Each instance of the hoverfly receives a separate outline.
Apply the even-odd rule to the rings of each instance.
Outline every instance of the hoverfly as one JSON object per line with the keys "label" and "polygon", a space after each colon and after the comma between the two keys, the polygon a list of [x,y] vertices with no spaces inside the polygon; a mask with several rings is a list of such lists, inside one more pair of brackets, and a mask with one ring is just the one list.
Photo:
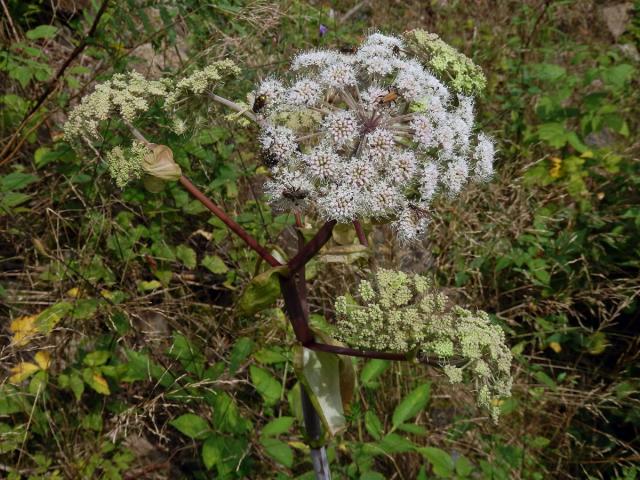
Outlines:
{"label": "hoverfly", "polygon": [[380,104],[384,104],[391,103],[397,100],[399,96],[397,89],[395,87],[391,86],[389,89],[388,93],[381,95],[377,98],[377,103]]}
{"label": "hoverfly", "polygon": [[267,97],[265,94],[261,94],[255,98],[252,108],[253,112],[255,113],[259,113],[266,105],[267,101]]}

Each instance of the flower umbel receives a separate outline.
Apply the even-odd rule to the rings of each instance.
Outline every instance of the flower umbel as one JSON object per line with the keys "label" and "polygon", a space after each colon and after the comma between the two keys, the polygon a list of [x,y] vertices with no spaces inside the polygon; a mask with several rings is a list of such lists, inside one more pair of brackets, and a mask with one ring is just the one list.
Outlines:
{"label": "flower umbel", "polygon": [[496,406],[500,398],[510,396],[512,379],[510,373],[512,355],[505,342],[505,335],[501,328],[491,322],[488,314],[482,311],[474,312],[451,304],[447,296],[435,289],[430,279],[420,275],[388,270],[379,270],[371,279],[361,281],[353,295],[339,296],[335,302],[337,339],[357,348],[400,352],[419,351],[419,356],[437,356],[452,384],[467,380],[474,384],[477,391],[479,405],[490,410],[492,417],[496,420],[500,411]]}
{"label": "flower umbel", "polygon": [[[292,61],[293,80],[289,82],[268,78],[254,92],[262,101],[258,116],[262,131],[260,139],[265,165],[271,169],[268,193],[274,204],[317,213],[325,219],[343,222],[366,218],[391,223],[402,241],[418,240],[428,225],[431,200],[440,192],[453,197],[471,180],[486,180],[491,177],[494,149],[491,140],[484,134],[474,135],[474,102],[467,89],[447,86],[439,77],[449,64],[457,66],[465,56],[451,56],[455,49],[446,50],[447,58],[431,65],[408,55],[409,46],[404,38],[374,33],[352,54],[329,50],[318,50],[300,53]],[[273,186],[292,176],[305,182],[305,201],[293,203],[277,196]]]}

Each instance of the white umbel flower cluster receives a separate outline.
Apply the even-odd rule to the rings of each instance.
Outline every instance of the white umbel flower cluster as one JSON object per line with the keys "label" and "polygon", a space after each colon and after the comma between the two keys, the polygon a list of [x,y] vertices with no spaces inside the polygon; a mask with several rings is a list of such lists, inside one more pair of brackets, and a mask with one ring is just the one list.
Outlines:
{"label": "white umbel flower cluster", "polygon": [[353,53],[321,50],[300,53],[293,59],[291,67],[294,79],[289,83],[272,78],[267,79],[256,89],[255,96],[261,100],[253,106],[262,127],[261,142],[264,164],[271,169],[271,177],[266,186],[266,192],[274,206],[282,209],[311,210],[326,219],[344,223],[363,218],[392,223],[402,241],[418,240],[429,223],[430,203],[439,192],[455,197],[469,180],[487,180],[492,176],[494,148],[492,141],[485,134],[474,135],[474,99],[454,92],[415,58],[409,57],[402,38],[374,33]]}

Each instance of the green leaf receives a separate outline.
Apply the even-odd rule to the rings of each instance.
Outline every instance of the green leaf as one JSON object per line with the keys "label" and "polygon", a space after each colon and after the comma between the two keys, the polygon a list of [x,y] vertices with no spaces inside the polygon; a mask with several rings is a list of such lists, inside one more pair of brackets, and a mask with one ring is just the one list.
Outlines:
{"label": "green leaf", "polygon": [[271,436],[275,436],[287,432],[291,427],[294,421],[294,417],[284,416],[275,419],[271,421],[263,427],[261,435],[266,437]]}
{"label": "green leaf", "polygon": [[440,477],[448,478],[452,476],[454,472],[454,463],[450,455],[443,450],[435,447],[423,447],[417,449],[431,464],[433,468],[433,472]]}
{"label": "green leaf", "polygon": [[110,389],[107,380],[103,376],[99,369],[91,368],[85,368],[82,372],[82,377],[85,383],[91,387],[95,391],[103,395],[110,395]]}
{"label": "green leaf", "polygon": [[58,28],[50,25],[41,25],[26,32],[25,36],[30,40],[34,40],[46,38],[53,38],[58,30]]}
{"label": "green leaf", "polygon": [[0,178],[0,191],[7,192],[13,190],[19,190],[37,181],[38,177],[34,175],[21,172],[14,172]]}
{"label": "green leaf", "polygon": [[252,382],[257,390],[262,396],[267,405],[273,405],[279,400],[282,389],[280,382],[275,379],[269,372],[259,367],[252,365],[250,368],[250,374]]}
{"label": "green leaf", "polygon": [[246,458],[247,448],[247,440],[243,437],[224,437],[211,435],[206,439],[208,460],[207,461],[211,467],[217,466],[217,474],[214,478],[226,479],[237,477],[236,472],[241,466],[244,458]]}
{"label": "green leaf", "polygon": [[423,427],[419,425],[407,423],[405,423],[398,426],[398,430],[402,431],[416,435],[423,435],[421,436],[427,435],[427,430]]}
{"label": "green leaf", "polygon": [[102,351],[95,351],[90,353],[85,356],[83,360],[83,364],[87,366],[94,367],[100,366],[106,363],[110,356],[110,352],[101,350]]}
{"label": "green leaf", "polygon": [[456,459],[455,464],[455,468],[456,472],[459,477],[468,477],[473,471],[473,465],[466,457],[461,455]]}
{"label": "green leaf", "polygon": [[233,375],[237,370],[241,363],[245,361],[251,353],[254,343],[250,338],[246,337],[240,337],[235,343],[232,350],[230,357],[229,372]]}
{"label": "green leaf", "polygon": [[374,359],[368,362],[364,367],[361,372],[360,377],[361,383],[366,387],[371,387],[375,386],[375,380],[390,367],[390,363],[388,360]]}
{"label": "green leaf", "polygon": [[201,451],[204,464],[207,470],[210,470],[213,466],[217,465],[220,461],[222,457],[220,450],[218,447],[218,439],[213,436],[209,436],[204,443]]}
{"label": "green leaf", "polygon": [[206,255],[202,260],[201,264],[210,271],[215,274],[223,274],[227,272],[228,268],[222,259],[222,258],[216,255],[210,256],[212,255]]}
{"label": "green leaf", "polygon": [[238,302],[238,307],[245,315],[252,315],[271,306],[280,295],[279,274],[286,271],[286,266],[270,269],[254,277],[244,290]]}
{"label": "green leaf", "polygon": [[41,312],[36,319],[36,323],[40,332],[46,334],[50,333],[51,331],[63,317],[73,309],[73,304],[63,301],[55,304]]}
{"label": "green leaf", "polygon": [[337,354],[315,351],[299,346],[294,348],[294,368],[298,377],[308,394],[314,406],[319,414],[327,432],[334,436],[346,428],[346,421],[344,415],[344,409],[341,392],[340,371],[340,360]]}
{"label": "green leaf", "polygon": [[538,129],[538,135],[540,139],[547,142],[551,146],[555,148],[561,148],[568,142],[568,133],[563,124],[559,123],[547,123],[539,126]]}
{"label": "green leaf", "polygon": [[162,287],[162,283],[158,280],[144,281],[140,280],[142,281],[139,281],[137,286],[139,291],[143,292],[150,291],[157,289]]}
{"label": "green leaf", "polygon": [[359,480],[385,480],[387,477],[377,472],[373,471],[366,471],[361,475]]}
{"label": "green leaf", "polygon": [[396,408],[393,413],[392,422],[394,428],[396,428],[407,420],[414,417],[417,413],[426,407],[430,397],[430,383],[426,383],[419,386],[406,396]]}
{"label": "green leaf", "polygon": [[184,414],[173,420],[169,423],[183,434],[193,439],[205,439],[210,431],[209,422],[197,415],[190,413],[187,414]]}
{"label": "green leaf", "polygon": [[213,408],[213,423],[215,427],[221,431],[238,435],[246,432],[252,430],[252,425],[250,421],[242,416],[238,408],[234,399],[228,394],[224,392],[216,392],[214,397],[210,402]]}
{"label": "green leaf", "polygon": [[392,455],[392,454],[403,453],[407,452],[414,451],[416,447],[411,441],[404,437],[394,433],[390,433],[383,438],[379,443],[379,447],[386,453]]}
{"label": "green leaf", "polygon": [[82,379],[78,372],[73,372],[69,378],[69,387],[73,393],[78,403],[81,399],[82,395],[84,391],[84,386],[85,384]]}
{"label": "green leaf", "polygon": [[368,432],[371,436],[377,440],[381,440],[383,433],[383,426],[380,420],[377,416],[372,410],[368,410],[365,414],[365,427]]}
{"label": "green leaf", "polygon": [[261,349],[254,353],[253,358],[260,363],[265,364],[271,364],[282,363],[287,361],[287,357],[282,353],[282,348],[278,347],[266,347]]}
{"label": "green leaf", "polygon": [[286,467],[291,468],[293,464],[293,452],[287,443],[281,441],[273,438],[262,438],[260,442],[268,455]]}
{"label": "green leaf", "polygon": [[180,245],[176,247],[176,257],[182,262],[184,266],[190,269],[195,268],[197,263],[196,252],[191,248],[185,245]]}

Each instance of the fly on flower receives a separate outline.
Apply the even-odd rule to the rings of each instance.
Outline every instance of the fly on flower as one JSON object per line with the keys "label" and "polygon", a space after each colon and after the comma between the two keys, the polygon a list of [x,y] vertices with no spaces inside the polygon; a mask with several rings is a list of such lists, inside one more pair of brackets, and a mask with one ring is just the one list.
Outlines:
{"label": "fly on flower", "polygon": [[[326,219],[345,223],[364,218],[391,223],[402,241],[418,240],[424,233],[429,221],[431,202],[439,193],[455,197],[469,180],[485,180],[491,177],[494,149],[492,141],[484,134],[474,132],[474,99],[447,85],[447,75],[438,76],[417,58],[411,56],[411,49],[401,37],[372,33],[356,49],[316,50],[300,53],[292,59],[289,80],[269,78],[260,84],[255,92],[262,131],[259,139],[272,175],[265,189],[272,203],[279,208],[305,210]],[[292,198],[291,187],[306,194],[303,198]]]}

